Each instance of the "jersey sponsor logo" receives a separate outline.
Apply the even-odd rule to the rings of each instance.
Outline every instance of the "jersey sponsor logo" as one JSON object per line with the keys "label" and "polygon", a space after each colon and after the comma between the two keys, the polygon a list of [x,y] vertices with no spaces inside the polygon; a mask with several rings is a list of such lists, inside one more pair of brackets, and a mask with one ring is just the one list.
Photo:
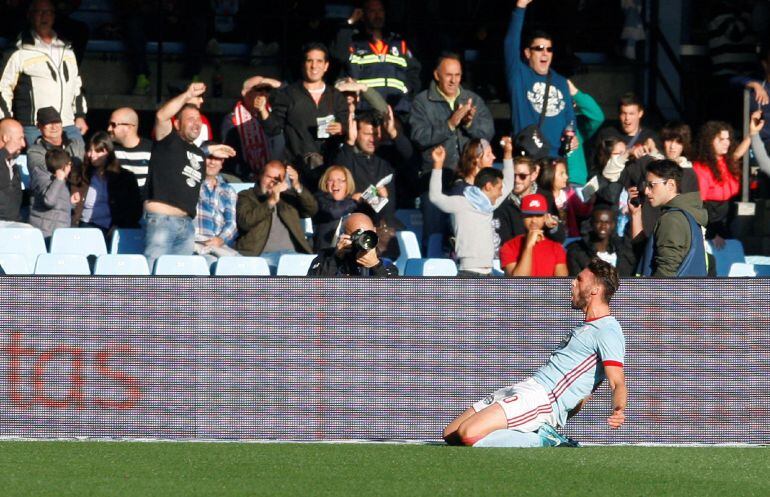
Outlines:
{"label": "jersey sponsor logo", "polygon": [[[546,117],[552,117],[557,115],[565,109],[566,105],[564,96],[559,89],[552,85],[549,90],[548,107],[546,113]],[[527,93],[527,98],[531,104],[534,111],[539,115],[542,111],[546,82],[536,82]]]}
{"label": "jersey sponsor logo", "polygon": [[515,395],[511,397],[507,397],[503,399],[503,402],[507,403],[511,403],[515,402],[519,399],[518,395]]}

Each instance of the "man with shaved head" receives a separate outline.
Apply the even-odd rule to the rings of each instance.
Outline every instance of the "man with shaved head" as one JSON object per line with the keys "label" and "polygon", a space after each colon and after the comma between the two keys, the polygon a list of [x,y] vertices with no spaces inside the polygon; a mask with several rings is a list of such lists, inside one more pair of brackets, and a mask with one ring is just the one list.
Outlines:
{"label": "man with shaved head", "polygon": [[336,246],[321,250],[318,256],[313,261],[308,272],[308,276],[354,276],[393,277],[398,275],[397,268],[389,261],[380,258],[377,251],[377,244],[378,240],[372,219],[364,213],[354,213],[345,218],[342,232],[339,236]]}
{"label": "man with shaved head", "polygon": [[21,178],[20,171],[15,164],[15,160],[25,145],[24,131],[22,125],[14,119],[7,118],[0,120],[0,227],[7,226],[18,221],[20,216],[20,208],[22,199]]}
{"label": "man with shaved head", "polygon": [[135,110],[124,106],[113,111],[108,122],[107,129],[115,144],[115,155],[122,168],[131,171],[135,175],[143,197],[145,196],[145,187],[152,150],[152,142],[148,139],[139,136],[139,119]]}

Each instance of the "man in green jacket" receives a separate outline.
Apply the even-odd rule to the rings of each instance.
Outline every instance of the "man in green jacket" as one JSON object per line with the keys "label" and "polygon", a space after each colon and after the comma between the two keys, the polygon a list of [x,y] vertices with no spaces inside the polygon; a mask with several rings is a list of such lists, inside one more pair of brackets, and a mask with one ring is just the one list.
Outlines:
{"label": "man in green jacket", "polygon": [[[644,192],[647,201],[653,207],[662,207],[662,213],[655,225],[640,265],[640,271],[643,276],[664,277],[707,276],[706,259],[702,227],[707,224],[708,216],[701,199],[699,192],[681,193],[682,169],[678,164],[670,160],[656,160],[647,165]],[[632,216],[632,234],[635,244],[644,238],[641,204],[629,201],[629,210]],[[636,197],[641,193],[633,190],[629,196]]]}
{"label": "man in green jacket", "polygon": [[244,255],[265,257],[274,270],[282,253],[312,253],[312,248],[305,235],[300,219],[312,217],[318,208],[315,198],[300,182],[296,169],[277,160],[266,163],[254,188],[239,193],[236,208],[237,227],[241,235],[236,244],[236,249]]}

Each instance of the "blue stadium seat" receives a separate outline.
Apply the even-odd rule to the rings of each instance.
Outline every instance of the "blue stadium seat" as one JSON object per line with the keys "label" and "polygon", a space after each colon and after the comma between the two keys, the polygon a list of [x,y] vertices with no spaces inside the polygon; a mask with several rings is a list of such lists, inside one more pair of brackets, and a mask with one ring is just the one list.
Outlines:
{"label": "blue stadium seat", "polygon": [[249,257],[227,256],[225,257],[220,257],[216,262],[214,273],[215,276],[270,276],[271,272],[267,262],[263,257]]}
{"label": "blue stadium seat", "polygon": [[34,268],[38,255],[43,254],[47,252],[44,238],[41,231],[35,228],[2,228],[0,231],[0,252],[22,254],[27,260],[27,264],[28,268]]}
{"label": "blue stadium seat", "polygon": [[707,246],[707,251],[712,254],[716,260],[716,273],[718,277],[726,277],[730,274],[730,269],[733,263],[746,263],[744,249],[742,243],[736,239],[726,239],[724,248],[720,249],[715,248],[712,241],[708,241]]}
{"label": "blue stadium seat", "polygon": [[142,255],[132,254],[104,254],[97,258],[94,271],[94,275],[129,275],[142,276],[150,274],[148,267],[146,258]]}
{"label": "blue stadium seat", "polygon": [[500,259],[494,259],[493,262],[492,275],[495,276],[504,276],[505,274],[501,267]]}
{"label": "blue stadium seat", "polygon": [[581,237],[566,237],[562,245],[566,248],[569,244],[570,244],[581,239]]}
{"label": "blue stadium seat", "polygon": [[242,191],[247,190],[254,187],[255,183],[229,183],[229,185],[237,192],[235,193],[239,193]]}
{"label": "blue stadium seat", "polygon": [[756,275],[755,269],[753,264],[736,262],[732,264],[730,268],[728,276],[731,277],[755,277]]}
{"label": "blue stadium seat", "polygon": [[443,248],[443,235],[440,233],[434,233],[429,236],[428,242],[427,255],[428,258],[444,258],[445,254]]}
{"label": "blue stadium seat", "polygon": [[207,260],[203,256],[197,255],[163,255],[156,260],[154,274],[168,276],[172,275],[187,276],[210,276],[210,271]]}
{"label": "blue stadium seat", "polygon": [[400,255],[395,264],[399,270],[399,274],[403,275],[405,270],[407,260],[412,259],[418,259],[422,258],[419,241],[415,233],[410,231],[396,231],[396,237],[399,247]]}
{"label": "blue stadium seat", "polygon": [[106,245],[102,231],[96,228],[57,228],[51,237],[50,254],[59,254],[102,255],[107,253]]}
{"label": "blue stadium seat", "polygon": [[428,258],[426,259],[409,259],[406,263],[404,276],[456,276],[458,272],[456,264],[452,259],[440,258]]}
{"label": "blue stadium seat", "polygon": [[282,254],[279,260],[277,268],[277,276],[306,276],[312,262],[316,256],[315,254]]}
{"label": "blue stadium seat", "polygon": [[750,255],[745,255],[745,262],[756,265],[770,265],[770,256]]}
{"label": "blue stadium seat", "polygon": [[396,218],[404,225],[404,230],[414,232],[418,240],[421,240],[423,227],[423,220],[421,211],[417,209],[397,209],[395,213]]}
{"label": "blue stadium seat", "polygon": [[0,253],[0,267],[5,274],[12,275],[25,275],[32,274],[32,270],[28,264],[27,259],[24,255],[12,253]]}
{"label": "blue stadium seat", "polygon": [[39,275],[90,275],[91,273],[88,261],[85,255],[81,254],[66,254],[53,253],[49,254],[42,254],[38,256],[35,267],[34,274]]}
{"label": "blue stadium seat", "polygon": [[770,265],[766,264],[754,264],[754,270],[756,274],[757,277],[770,277]]}
{"label": "blue stadium seat", "polygon": [[121,229],[119,228],[114,230],[111,241],[110,254],[143,254],[145,246],[145,233],[143,229]]}

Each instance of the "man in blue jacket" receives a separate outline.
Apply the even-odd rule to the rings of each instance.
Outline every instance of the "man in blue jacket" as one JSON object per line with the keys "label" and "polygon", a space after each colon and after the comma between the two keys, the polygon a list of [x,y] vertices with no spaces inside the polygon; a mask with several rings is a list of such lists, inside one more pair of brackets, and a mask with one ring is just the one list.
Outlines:
{"label": "man in blue jacket", "polygon": [[527,64],[521,58],[521,41],[526,8],[533,0],[517,0],[505,41],[504,50],[507,83],[511,97],[511,109],[513,132],[517,134],[528,126],[538,124],[542,110],[549,71],[551,80],[546,113],[541,130],[550,145],[549,156],[557,156],[561,138],[565,128],[570,124],[575,125],[575,116],[572,100],[566,79],[550,69],[553,57],[553,44],[550,35],[541,31],[535,31],[528,37],[526,45],[523,51]]}

